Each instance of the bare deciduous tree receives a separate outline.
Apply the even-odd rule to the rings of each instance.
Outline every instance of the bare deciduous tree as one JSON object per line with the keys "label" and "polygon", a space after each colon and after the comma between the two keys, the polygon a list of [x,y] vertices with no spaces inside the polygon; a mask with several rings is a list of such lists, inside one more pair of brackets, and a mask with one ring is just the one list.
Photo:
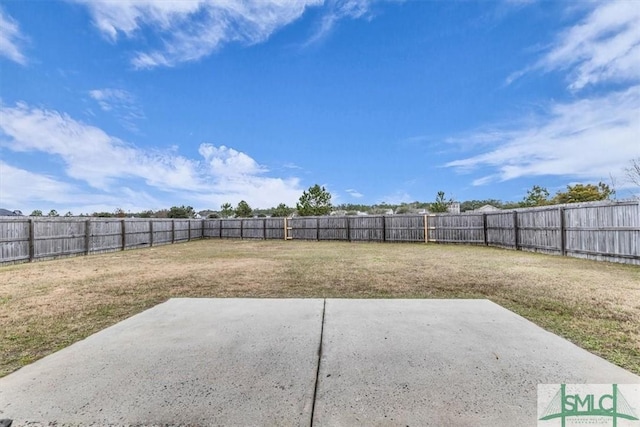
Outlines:
{"label": "bare deciduous tree", "polygon": [[625,168],[625,171],[628,181],[640,187],[640,156],[631,160],[630,161],[630,166],[627,168]]}

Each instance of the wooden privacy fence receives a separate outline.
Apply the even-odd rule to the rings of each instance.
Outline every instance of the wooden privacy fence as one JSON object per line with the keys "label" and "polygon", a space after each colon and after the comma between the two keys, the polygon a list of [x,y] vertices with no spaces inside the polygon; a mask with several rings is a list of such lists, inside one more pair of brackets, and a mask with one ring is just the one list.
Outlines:
{"label": "wooden privacy fence", "polygon": [[625,202],[554,206],[549,207],[480,213],[420,215],[312,217],[228,219],[101,219],[0,217],[0,263],[31,261],[69,255],[87,254],[180,242],[203,238],[370,241],[377,242],[426,242],[474,244],[587,258],[640,265],[640,203],[636,201]]}
{"label": "wooden privacy fence", "polygon": [[425,242],[425,221],[424,216],[342,216],[338,217],[326,216],[324,217],[264,218],[240,219],[206,219],[204,227],[204,236],[211,238],[235,238],[325,240],[411,242]]}
{"label": "wooden privacy fence", "polygon": [[16,217],[0,217],[0,263],[41,260],[63,256],[84,255],[187,241],[203,237],[204,220],[174,219],[95,219]]}
{"label": "wooden privacy fence", "polygon": [[507,211],[453,215],[428,216],[428,242],[481,244],[519,250],[532,251],[640,265],[640,201],[627,201],[629,202],[583,204],[579,205],[565,205]]}

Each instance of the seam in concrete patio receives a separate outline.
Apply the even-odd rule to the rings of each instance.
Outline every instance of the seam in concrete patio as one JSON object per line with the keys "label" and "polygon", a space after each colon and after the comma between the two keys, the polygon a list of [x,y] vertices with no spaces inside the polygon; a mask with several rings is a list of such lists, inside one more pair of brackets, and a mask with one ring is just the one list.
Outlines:
{"label": "seam in concrete patio", "polygon": [[318,352],[317,366],[315,383],[312,406],[310,423],[310,427],[313,427],[314,419],[315,407],[317,399],[317,395],[319,386],[319,378],[320,374],[322,357],[323,341],[325,321],[326,305],[326,297],[323,301],[323,305],[321,327],[319,343]]}

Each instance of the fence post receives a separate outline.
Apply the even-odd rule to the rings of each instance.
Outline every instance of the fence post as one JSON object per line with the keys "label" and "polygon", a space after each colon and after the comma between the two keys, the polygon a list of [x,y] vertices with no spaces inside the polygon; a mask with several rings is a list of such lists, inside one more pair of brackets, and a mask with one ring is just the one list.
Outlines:
{"label": "fence post", "polygon": [[487,214],[485,213],[482,214],[483,222],[483,235],[484,245],[487,246],[488,246],[488,237],[487,218]]}
{"label": "fence post", "polygon": [[284,239],[286,242],[287,238],[287,217],[284,217],[284,222],[283,220],[284,226]]}
{"label": "fence post", "polygon": [[351,217],[350,216],[346,216],[346,225],[347,239],[350,243],[351,241],[351,230],[350,221]]}
{"label": "fence post", "polygon": [[241,221],[240,228],[240,236],[242,240],[243,238],[243,227],[244,219],[239,220]]}
{"label": "fence post", "polygon": [[424,237],[425,243],[428,243],[428,219],[427,215],[424,215]]}
{"label": "fence post", "polygon": [[201,226],[201,239],[204,239],[205,237],[205,220],[207,219],[202,219]]}
{"label": "fence post", "polygon": [[188,224],[188,239],[186,240],[191,241],[191,224],[192,220],[190,219],[187,220]]}
{"label": "fence post", "polygon": [[263,240],[265,240],[267,239],[266,226],[266,218],[263,218]]}
{"label": "fence post", "polygon": [[35,228],[34,219],[30,217],[29,222],[29,261],[32,263],[35,257],[35,235],[34,237],[35,232]]}
{"label": "fence post", "polygon": [[383,215],[382,228],[382,241],[385,242],[386,242],[386,224],[387,216],[385,215]]}
{"label": "fence post", "polygon": [[319,231],[320,229],[320,221],[319,217],[316,217],[316,240],[319,241],[320,239]]}
{"label": "fence post", "polygon": [[125,219],[122,219],[121,222],[121,232],[122,248],[123,252],[126,248],[126,232]]}
{"label": "fence post", "polygon": [[515,250],[519,250],[520,249],[518,231],[517,215],[517,211],[513,210],[513,220],[514,240],[514,244]]}
{"label": "fence post", "polygon": [[153,220],[151,219],[150,218],[149,223],[150,237],[149,241],[150,243],[150,247],[153,247],[154,241],[154,233]]}
{"label": "fence post", "polygon": [[223,219],[219,219],[219,236],[218,236],[221,240],[222,236],[222,223]]}
{"label": "fence post", "polygon": [[171,230],[172,233],[171,242],[173,245],[175,242],[175,219],[172,219],[171,221],[172,225]]}
{"label": "fence post", "polygon": [[86,220],[85,223],[85,255],[89,255],[91,251],[91,220]]}
{"label": "fence post", "polygon": [[559,217],[559,240],[560,252],[562,256],[566,256],[566,233],[565,220],[564,216],[565,210],[563,206],[558,209]]}

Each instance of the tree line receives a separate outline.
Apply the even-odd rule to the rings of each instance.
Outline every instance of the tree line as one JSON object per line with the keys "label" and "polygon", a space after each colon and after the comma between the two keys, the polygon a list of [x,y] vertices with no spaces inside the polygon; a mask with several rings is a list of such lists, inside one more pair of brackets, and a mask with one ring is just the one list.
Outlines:
{"label": "tree line", "polygon": [[[198,216],[206,218],[287,217],[295,213],[300,216],[319,216],[328,215],[335,210],[342,211],[349,216],[360,213],[375,214],[385,214],[391,211],[395,214],[407,214],[422,210],[434,213],[447,212],[454,202],[453,198],[447,198],[444,191],[438,191],[433,202],[418,202],[394,204],[383,203],[371,205],[357,204],[347,204],[331,205],[332,195],[322,186],[316,184],[304,191],[293,208],[282,203],[275,207],[267,209],[253,209],[246,200],[241,200],[235,207],[228,203],[222,204],[219,210],[204,210],[197,213],[192,206],[182,205],[156,211],[149,210],[135,213],[126,212],[119,208],[112,212],[95,212],[91,214],[81,214],[80,217],[98,217],[121,218],[129,217],[146,218],[193,218]],[[505,202],[495,199],[472,200],[460,202],[460,212],[472,211],[486,205],[491,205],[500,209],[507,209],[604,200],[609,199],[615,194],[615,190],[605,183],[601,182],[596,185],[592,184],[582,184],[568,185],[565,191],[558,191],[553,197],[545,187],[534,185],[520,202]],[[30,216],[60,217],[59,213],[53,209],[45,216],[41,210],[34,210]],[[70,211],[63,215],[69,217],[74,216]]]}

